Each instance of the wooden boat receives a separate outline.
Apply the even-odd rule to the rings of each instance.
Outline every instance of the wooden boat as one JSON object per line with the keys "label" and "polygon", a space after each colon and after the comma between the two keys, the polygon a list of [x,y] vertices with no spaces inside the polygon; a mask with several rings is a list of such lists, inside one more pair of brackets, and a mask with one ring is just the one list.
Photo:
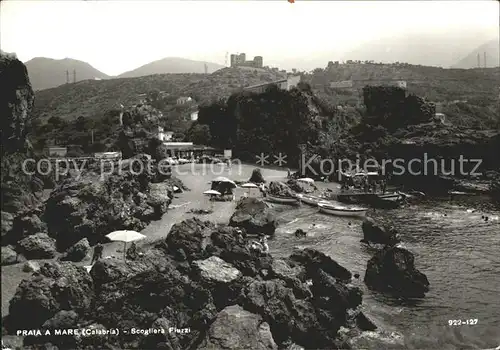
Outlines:
{"label": "wooden boat", "polygon": [[286,197],[275,195],[274,195],[267,193],[265,198],[269,201],[274,203],[283,204],[298,204],[298,202],[297,198],[293,197]]}
{"label": "wooden boat", "polygon": [[325,198],[318,197],[305,194],[297,194],[297,198],[299,201],[312,206],[317,207],[319,202],[325,202]]}
{"label": "wooden boat", "polygon": [[331,203],[322,202],[318,203],[319,211],[328,214],[337,216],[358,217],[362,217],[366,215],[367,208],[353,207],[347,207],[330,204]]}
{"label": "wooden boat", "polygon": [[405,197],[403,194],[399,193],[393,193],[389,194],[377,194],[377,197],[382,200],[387,201],[401,201],[405,199]]}
{"label": "wooden boat", "polygon": [[348,204],[353,204],[368,203],[373,200],[377,198],[377,195],[372,193],[354,192],[345,192],[337,194],[335,199],[340,202]]}

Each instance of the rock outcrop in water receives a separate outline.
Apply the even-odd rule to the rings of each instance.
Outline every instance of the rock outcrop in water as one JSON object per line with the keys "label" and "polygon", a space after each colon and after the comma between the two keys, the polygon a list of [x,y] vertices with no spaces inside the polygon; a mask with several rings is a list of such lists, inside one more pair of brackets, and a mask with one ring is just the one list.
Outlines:
{"label": "rock outcrop in water", "polygon": [[[51,344],[63,348],[83,349],[87,346],[95,347],[197,349],[219,348],[236,349],[246,348],[265,349],[286,348],[294,343],[307,348],[338,348],[346,345],[338,340],[340,326],[358,331],[366,329],[357,323],[362,296],[361,290],[348,284],[352,274],[326,255],[311,249],[297,252],[286,259],[274,259],[269,255],[256,255],[249,250],[243,234],[236,228],[224,225],[216,225],[196,219],[190,219],[174,226],[167,238],[151,244],[142,256],[127,262],[114,258],[102,259],[96,263],[89,274],[82,268],[71,265],[53,263],[44,265],[39,272],[22,282],[12,302],[10,315],[4,324],[10,333],[20,326],[27,327],[25,315],[29,307],[39,312],[29,320],[29,328],[53,329],[59,328],[130,329],[165,329],[158,334],[127,334],[87,337],[25,337],[25,346],[30,344],[34,347]],[[189,329],[189,332],[172,332],[171,329]]]}
{"label": "rock outcrop in water", "polygon": [[399,236],[394,228],[386,224],[378,222],[372,218],[368,217],[363,220],[362,227],[364,237],[362,241],[368,243],[373,243],[387,245],[393,245],[401,241],[400,240]]}
{"label": "rock outcrop in water", "polygon": [[425,274],[416,269],[414,263],[414,257],[412,253],[405,249],[397,247],[386,246],[385,248],[377,252],[368,262],[364,280],[366,285],[371,289],[389,293],[397,297],[412,298],[417,298],[424,297],[425,293],[429,291],[429,282]]}
{"label": "rock outcrop in water", "polygon": [[277,220],[275,216],[271,211],[267,203],[259,198],[251,197],[243,198],[238,202],[235,212],[230,219],[230,225],[243,228],[247,234],[251,234],[274,235],[277,225]]}

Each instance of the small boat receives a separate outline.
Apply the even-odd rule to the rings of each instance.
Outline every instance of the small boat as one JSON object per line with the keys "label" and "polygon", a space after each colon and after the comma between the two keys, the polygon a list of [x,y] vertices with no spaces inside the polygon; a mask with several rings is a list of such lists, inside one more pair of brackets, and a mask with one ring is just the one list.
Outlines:
{"label": "small boat", "polygon": [[325,202],[325,198],[318,197],[305,194],[297,194],[297,198],[299,201],[315,207],[317,207],[319,202]]}
{"label": "small boat", "polygon": [[293,197],[286,197],[282,196],[274,195],[267,193],[266,195],[266,199],[271,202],[282,204],[298,204],[298,202],[297,198]]}
{"label": "small boat", "polygon": [[399,193],[394,193],[390,194],[378,194],[377,197],[382,200],[387,201],[401,201],[405,199],[405,197],[403,194]]}
{"label": "small boat", "polygon": [[357,217],[361,217],[365,216],[367,209],[358,207],[347,207],[330,204],[331,203],[322,202],[317,204],[320,212],[332,215],[339,216]]}

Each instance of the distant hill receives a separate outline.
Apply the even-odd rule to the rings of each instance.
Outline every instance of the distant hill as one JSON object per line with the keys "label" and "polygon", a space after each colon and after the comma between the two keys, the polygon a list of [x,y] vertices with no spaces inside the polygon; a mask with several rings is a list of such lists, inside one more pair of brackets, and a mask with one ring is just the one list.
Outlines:
{"label": "distant hill", "polygon": [[107,79],[109,76],[101,72],[85,62],[69,58],[61,59],[60,60],[42,57],[37,57],[25,62],[33,89],[35,90],[41,90],[56,87],[66,83],[67,81],[66,71],[69,71],[69,78],[70,82],[73,82],[73,71],[76,71],[76,81],[79,81],[98,78],[99,79]]}
{"label": "distant hill", "polygon": [[127,78],[99,80],[88,80],[36,92],[34,114],[45,119],[51,116],[56,116],[68,120],[81,116],[100,119],[107,110],[115,109],[121,104],[127,106],[138,102],[138,95],[147,93],[155,89],[163,92],[174,98],[181,96],[190,96],[198,103],[210,102],[215,99],[228,96],[242,87],[280,79],[282,76],[278,73],[270,71],[258,72],[233,68],[225,68],[208,75],[202,74],[159,74],[134,78]]}
{"label": "distant hill", "polygon": [[224,66],[215,63],[191,60],[177,57],[168,57],[147,64],[128,72],[122,73],[117,77],[121,78],[138,77],[156,74],[189,73],[205,73],[205,63],[208,69],[208,73],[212,73],[219,69],[224,68]]}
{"label": "distant hill", "polygon": [[484,67],[484,52],[486,52],[486,59],[487,67],[496,67],[500,66],[500,46],[498,38],[489,41],[480,46],[471,52],[452,67],[455,68],[462,68],[466,69],[478,67],[477,62],[477,56],[479,53],[480,59],[480,67]]}
{"label": "distant hill", "polygon": [[[450,67],[487,40],[491,38],[491,34],[479,33],[474,33],[452,32],[450,33],[417,33],[403,37],[395,36],[370,41],[361,45],[357,48],[341,56],[341,60],[372,60],[376,62],[388,63],[395,62],[403,62],[418,65],[441,67],[447,68]],[[327,60],[334,60],[334,56]]]}

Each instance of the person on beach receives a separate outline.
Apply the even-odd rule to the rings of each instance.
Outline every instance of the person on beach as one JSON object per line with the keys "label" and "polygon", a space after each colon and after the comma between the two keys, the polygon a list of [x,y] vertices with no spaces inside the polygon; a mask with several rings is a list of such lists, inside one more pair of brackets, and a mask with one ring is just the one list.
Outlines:
{"label": "person on beach", "polygon": [[260,244],[262,245],[263,249],[263,253],[266,253],[266,255],[269,251],[269,247],[267,241],[267,236],[265,236],[260,239]]}
{"label": "person on beach", "polygon": [[387,184],[386,180],[382,180],[382,191],[384,195],[386,192],[386,188]]}
{"label": "person on beach", "polygon": [[92,265],[100,259],[102,258],[103,251],[103,247],[101,243],[98,243],[94,248],[92,260],[91,265]]}
{"label": "person on beach", "polygon": [[287,178],[290,179],[291,177],[291,171],[288,167],[287,169]]}

